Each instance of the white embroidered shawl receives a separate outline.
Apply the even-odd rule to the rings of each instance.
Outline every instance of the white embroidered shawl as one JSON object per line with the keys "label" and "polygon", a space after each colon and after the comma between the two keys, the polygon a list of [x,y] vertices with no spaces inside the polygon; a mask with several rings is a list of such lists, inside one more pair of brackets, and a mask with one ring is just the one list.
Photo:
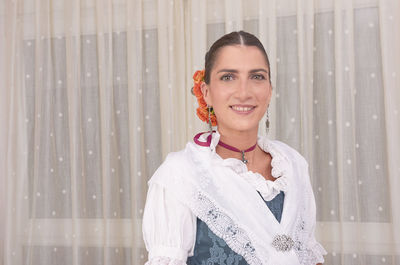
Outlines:
{"label": "white embroidered shawl", "polygon": [[[316,241],[314,237],[315,217],[315,203],[309,179],[307,164],[303,157],[293,149],[278,141],[271,141],[264,137],[259,137],[258,145],[272,156],[272,175],[277,179],[273,182],[265,180],[260,174],[248,171],[246,166],[239,160],[231,158],[223,160],[214,150],[219,140],[219,132],[213,133],[210,147],[202,147],[190,142],[183,151],[171,153],[153,176],[150,182],[157,183],[174,194],[179,201],[188,206],[197,217],[207,224],[210,229],[227,243],[232,250],[241,255],[250,265],[257,264],[285,265],[308,264],[316,264],[323,261],[323,255],[325,251]],[[281,190],[285,192],[285,197],[281,223],[278,222],[258,193],[257,189],[266,201],[273,199]],[[206,135],[200,138],[204,142]]]}

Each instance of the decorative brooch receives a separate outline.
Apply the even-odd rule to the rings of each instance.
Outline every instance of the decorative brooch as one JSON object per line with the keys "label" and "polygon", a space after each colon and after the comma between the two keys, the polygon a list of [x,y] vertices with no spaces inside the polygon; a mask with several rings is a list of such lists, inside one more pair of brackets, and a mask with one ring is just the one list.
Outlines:
{"label": "decorative brooch", "polygon": [[283,252],[290,251],[292,248],[294,244],[294,242],[292,238],[290,236],[286,235],[277,235],[273,240],[272,245],[277,251],[281,251]]}

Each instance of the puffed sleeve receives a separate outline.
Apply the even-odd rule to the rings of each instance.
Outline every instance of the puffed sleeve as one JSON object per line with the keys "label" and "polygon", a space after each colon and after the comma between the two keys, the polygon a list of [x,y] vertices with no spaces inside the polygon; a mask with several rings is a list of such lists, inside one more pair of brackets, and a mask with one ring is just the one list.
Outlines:
{"label": "puffed sleeve", "polygon": [[189,208],[179,201],[173,195],[157,183],[150,183],[147,199],[144,212],[142,229],[146,248],[149,253],[149,261],[144,265],[182,265],[186,264],[187,257],[193,255],[193,251],[196,234],[196,217]]}

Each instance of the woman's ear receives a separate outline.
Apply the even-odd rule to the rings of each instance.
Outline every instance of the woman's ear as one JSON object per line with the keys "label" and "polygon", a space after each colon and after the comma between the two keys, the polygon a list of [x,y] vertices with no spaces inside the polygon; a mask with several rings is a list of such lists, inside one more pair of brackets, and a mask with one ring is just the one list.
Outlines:
{"label": "woman's ear", "polygon": [[207,105],[212,106],[212,102],[210,94],[210,89],[209,85],[208,85],[204,82],[202,82],[201,87],[201,91],[203,95],[205,102],[206,100]]}

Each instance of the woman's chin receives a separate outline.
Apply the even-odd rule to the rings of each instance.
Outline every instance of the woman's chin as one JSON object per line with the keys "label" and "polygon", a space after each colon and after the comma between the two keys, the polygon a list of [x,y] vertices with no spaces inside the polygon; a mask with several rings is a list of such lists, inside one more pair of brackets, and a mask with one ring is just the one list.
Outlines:
{"label": "woman's chin", "polygon": [[242,120],[243,121],[238,121],[232,124],[227,124],[223,126],[222,125],[218,127],[223,127],[224,131],[228,130],[230,131],[247,132],[255,130],[258,130],[258,123],[251,122],[247,122]]}

